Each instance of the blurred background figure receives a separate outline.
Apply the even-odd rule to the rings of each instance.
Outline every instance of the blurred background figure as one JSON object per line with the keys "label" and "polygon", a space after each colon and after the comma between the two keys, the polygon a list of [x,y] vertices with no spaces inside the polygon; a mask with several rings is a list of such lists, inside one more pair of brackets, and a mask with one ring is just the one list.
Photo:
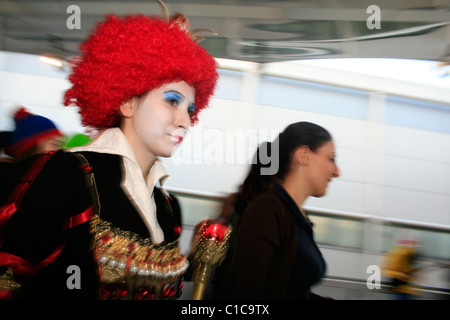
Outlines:
{"label": "blurred background figure", "polygon": [[387,277],[392,288],[392,291],[396,299],[403,300],[408,300],[413,299],[417,292],[414,282],[416,282],[418,278],[418,274],[421,269],[418,263],[419,253],[419,243],[416,237],[410,234],[399,234],[395,244],[391,250],[384,255],[382,263],[382,274]]}
{"label": "blurred background figure", "polygon": [[7,156],[4,152],[5,147],[9,144],[9,141],[11,133],[10,131],[1,131],[0,134],[0,172],[2,172],[8,168],[13,162],[13,158]]}
{"label": "blurred background figure", "polygon": [[10,137],[12,132],[10,131],[1,131],[0,134],[0,157],[1,161],[7,161],[11,160],[11,158],[6,156],[4,152],[6,151],[4,150],[9,144]]}
{"label": "blurred background figure", "polygon": [[61,149],[61,139],[63,135],[53,122],[48,118],[28,112],[24,107],[20,107],[14,114],[15,126],[15,130],[5,135],[6,142],[4,150],[6,154],[18,161],[22,160],[37,154]]}
{"label": "blurred background figure", "polygon": [[12,117],[14,117],[15,127],[13,131],[3,131],[0,135],[0,149],[1,153],[0,162],[0,175],[1,179],[0,190],[0,204],[4,204],[12,190],[11,188],[21,177],[21,168],[25,168],[32,164],[33,156],[42,153],[62,149],[62,140],[63,134],[50,119],[39,115],[32,114],[23,107],[19,107]]}

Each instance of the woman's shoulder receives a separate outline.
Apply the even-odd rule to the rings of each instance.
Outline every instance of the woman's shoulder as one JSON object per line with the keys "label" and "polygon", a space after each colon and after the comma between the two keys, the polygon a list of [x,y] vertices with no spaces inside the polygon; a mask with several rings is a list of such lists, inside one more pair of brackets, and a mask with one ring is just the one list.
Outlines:
{"label": "woman's shoulder", "polygon": [[253,199],[244,212],[243,216],[252,217],[256,219],[263,220],[271,220],[275,221],[283,220],[287,215],[288,210],[282,200],[272,187],[271,188]]}
{"label": "woman's shoulder", "polygon": [[99,172],[105,172],[110,174],[120,168],[122,164],[122,156],[115,154],[104,153],[89,151],[78,151],[76,152],[69,152],[72,156],[76,157],[80,160],[87,163],[94,168],[94,171]]}
{"label": "woman's shoulder", "polygon": [[72,166],[77,165],[79,161],[76,156],[72,153],[64,150],[52,151],[54,152],[43,153],[35,156],[28,161],[30,166],[34,165],[38,165],[39,162],[47,167],[51,167],[55,169],[58,168],[63,168]]}
{"label": "woman's shoulder", "polygon": [[92,169],[88,163],[75,154],[64,150],[59,150],[55,152],[43,153],[35,156],[18,165],[19,169],[18,180],[26,180],[33,176],[33,185],[37,185],[41,186],[46,185],[52,186],[53,189],[62,187],[71,189],[79,185],[85,185],[86,174],[88,174]]}
{"label": "woman's shoulder", "polygon": [[14,163],[8,166],[9,171],[13,174],[16,179],[29,179],[29,176],[36,176],[38,173],[42,175],[48,173],[60,172],[68,167],[73,167],[77,162],[75,158],[62,150],[61,150],[38,154],[20,161]]}
{"label": "woman's shoulder", "polygon": [[72,152],[64,150],[60,150],[56,152],[38,155],[34,159],[30,160],[26,167],[36,166],[37,167],[42,166],[43,173],[70,175],[76,173],[85,173],[91,170],[100,172],[105,171],[110,174],[120,167],[121,160],[119,155],[93,152]]}
{"label": "woman's shoulder", "polygon": [[249,205],[248,208],[254,207],[261,208],[273,209],[274,208],[280,208],[280,207],[283,203],[281,199],[275,191],[274,188],[271,188],[259,195],[254,198]]}
{"label": "woman's shoulder", "polygon": [[25,166],[28,172],[35,172],[39,171],[40,175],[50,175],[55,177],[65,177],[68,175],[77,173],[82,172],[81,167],[82,163],[80,161],[75,155],[70,153],[63,150],[59,150],[59,151],[40,154],[32,158],[28,162]]}

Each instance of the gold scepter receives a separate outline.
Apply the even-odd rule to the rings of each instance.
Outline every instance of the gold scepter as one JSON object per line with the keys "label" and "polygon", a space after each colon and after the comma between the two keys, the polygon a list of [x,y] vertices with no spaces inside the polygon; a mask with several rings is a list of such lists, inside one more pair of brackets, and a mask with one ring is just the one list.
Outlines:
{"label": "gold scepter", "polygon": [[189,254],[193,270],[193,275],[194,289],[192,295],[192,300],[202,300],[209,278],[210,273],[213,267],[220,264],[225,259],[227,251],[229,247],[229,240],[231,235],[232,229],[231,225],[224,218],[209,219],[207,218],[202,220],[197,224],[193,240],[193,246],[190,255]]}

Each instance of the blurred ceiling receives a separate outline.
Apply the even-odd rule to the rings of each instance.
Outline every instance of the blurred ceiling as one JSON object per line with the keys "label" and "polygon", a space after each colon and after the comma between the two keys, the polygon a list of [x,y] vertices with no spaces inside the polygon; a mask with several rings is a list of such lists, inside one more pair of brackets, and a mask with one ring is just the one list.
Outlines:
{"label": "blurred ceiling", "polygon": [[[260,62],[268,62],[323,58],[395,58],[436,60],[450,62],[450,0],[368,0],[306,0],[302,1],[264,0],[224,0],[220,1],[204,0],[165,0],[171,14],[178,12],[185,14],[191,22],[191,29],[206,28],[214,29],[219,35],[209,36],[201,43],[214,57]],[[38,54],[50,54],[67,59],[78,54],[79,44],[96,24],[108,13],[123,15],[137,13],[152,15],[163,15],[156,0],[109,1],[105,0],[68,0],[12,1],[0,0],[0,50]],[[70,29],[67,24],[75,12],[67,9],[74,4],[80,9],[80,29]],[[380,20],[374,20],[379,13]]]}

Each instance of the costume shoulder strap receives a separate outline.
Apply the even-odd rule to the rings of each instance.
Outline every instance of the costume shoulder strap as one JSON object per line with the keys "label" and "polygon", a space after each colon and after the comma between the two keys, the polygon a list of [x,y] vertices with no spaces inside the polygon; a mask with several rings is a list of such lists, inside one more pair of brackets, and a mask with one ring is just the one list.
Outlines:
{"label": "costume shoulder strap", "polygon": [[68,229],[75,226],[88,221],[94,214],[99,213],[100,207],[100,203],[98,194],[94,175],[92,167],[88,161],[85,156],[80,153],[75,152],[71,154],[73,154],[80,162],[79,168],[85,173],[86,180],[86,184],[90,191],[94,204],[83,212],[77,215],[72,217],[68,220],[66,222],[64,229]]}

